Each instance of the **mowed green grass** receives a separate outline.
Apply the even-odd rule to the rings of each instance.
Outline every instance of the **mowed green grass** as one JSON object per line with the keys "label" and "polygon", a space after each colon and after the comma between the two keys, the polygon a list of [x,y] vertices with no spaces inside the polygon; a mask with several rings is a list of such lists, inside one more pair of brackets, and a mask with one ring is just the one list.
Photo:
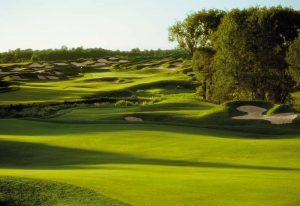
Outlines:
{"label": "mowed green grass", "polygon": [[[46,80],[24,81],[19,81],[18,89],[10,92],[0,93],[0,99],[1,97],[0,105],[32,103],[37,102],[61,102],[66,100],[69,101],[81,100],[102,92],[111,92],[123,90],[130,90],[131,88],[146,85],[154,85],[161,82],[167,81],[176,83],[178,81],[184,81],[189,82],[190,78],[182,73],[169,70],[157,70],[152,69],[151,72],[142,70],[138,71],[121,71],[117,72],[115,71],[105,72],[87,73],[75,78],[67,80]],[[119,83],[116,81],[101,80],[104,78],[116,78],[119,80],[124,80],[124,83]]]}
{"label": "mowed green grass", "polygon": [[[13,202],[17,205],[156,205],[167,206],[171,205],[230,206],[263,206],[267,205],[278,206],[300,206],[300,142],[299,119],[292,125],[272,125],[266,121],[250,121],[232,120],[230,109],[224,105],[217,105],[200,101],[192,88],[182,85],[191,82],[191,78],[179,71],[143,69],[138,71],[118,71],[88,73],[69,80],[50,80],[20,81],[19,90],[0,93],[1,105],[40,102],[59,102],[67,100],[80,100],[89,97],[95,97],[109,91],[111,96],[123,98],[121,93],[119,97],[117,92],[130,90],[139,98],[154,99],[155,103],[146,101],[128,107],[105,103],[86,105],[80,104],[76,107],[60,111],[50,118],[12,119],[0,119],[0,205]],[[140,117],[145,121],[141,123],[128,123],[123,119],[128,116]],[[300,103],[299,92],[294,94],[297,105]]]}
{"label": "mowed green grass", "polygon": [[225,205],[259,205],[286,205],[297,206],[300,202],[300,136],[251,134],[200,128],[153,124],[124,124],[74,123],[50,122],[8,119],[2,119],[0,123],[1,134],[0,139],[0,175],[56,181],[92,190],[107,197],[132,205],[203,205],[208,206]]}

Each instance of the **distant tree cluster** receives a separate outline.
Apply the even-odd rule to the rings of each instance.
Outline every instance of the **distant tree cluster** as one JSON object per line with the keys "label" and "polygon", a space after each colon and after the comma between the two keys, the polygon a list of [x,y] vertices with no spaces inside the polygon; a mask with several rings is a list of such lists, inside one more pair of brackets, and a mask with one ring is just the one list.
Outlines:
{"label": "distant tree cluster", "polygon": [[72,60],[76,60],[82,58],[86,59],[93,58],[102,58],[112,56],[116,56],[126,58],[162,58],[171,56],[176,57],[189,57],[190,55],[185,51],[180,49],[170,50],[146,50],[142,51],[139,49],[133,49],[130,51],[118,51],[120,50],[115,51],[99,48],[91,48],[85,49],[81,47],[68,49],[65,45],[60,49],[35,50],[30,49],[22,50],[18,49],[14,50],[11,50],[7,52],[0,53],[0,63],[5,63],[26,62],[33,61],[31,62],[44,61],[51,61]]}
{"label": "distant tree cluster", "polygon": [[178,42],[180,48],[184,49],[193,55],[193,68],[201,85],[200,89],[200,93],[204,100],[218,102],[223,102],[229,100],[240,100],[245,99],[269,101],[279,103],[284,103],[290,100],[290,94],[300,83],[300,38],[299,34],[300,22],[300,12],[289,8],[278,7],[266,8],[255,7],[241,10],[235,9],[228,12],[217,10],[204,10],[191,14],[183,22],[178,22],[170,28],[170,40]]}

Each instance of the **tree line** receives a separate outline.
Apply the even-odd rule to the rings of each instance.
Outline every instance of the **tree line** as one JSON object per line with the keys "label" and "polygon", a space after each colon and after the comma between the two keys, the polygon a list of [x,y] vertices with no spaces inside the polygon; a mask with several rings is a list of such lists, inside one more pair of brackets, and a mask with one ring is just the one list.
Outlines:
{"label": "tree line", "polygon": [[230,100],[259,100],[270,101],[276,103],[285,103],[291,101],[291,94],[300,84],[300,12],[289,8],[279,7],[268,8],[256,7],[244,9],[234,9],[227,12],[220,10],[203,10],[189,15],[182,21],[177,22],[169,28],[169,40],[178,42],[178,46],[193,55],[193,69],[200,83],[199,93],[204,100],[215,102],[222,102]]}
{"label": "tree line", "polygon": [[99,48],[89,48],[85,49],[81,47],[75,48],[68,48],[64,45],[62,48],[58,49],[35,50],[29,49],[23,49],[25,50],[18,49],[0,53],[0,63],[10,63],[27,62],[50,61],[63,61],[68,60],[89,59],[93,59],[109,57],[109,56],[132,59],[141,58],[163,58],[171,56],[177,58],[190,56],[188,53],[181,49],[167,50],[141,50],[137,48],[130,51],[121,51],[117,50],[115,51]]}

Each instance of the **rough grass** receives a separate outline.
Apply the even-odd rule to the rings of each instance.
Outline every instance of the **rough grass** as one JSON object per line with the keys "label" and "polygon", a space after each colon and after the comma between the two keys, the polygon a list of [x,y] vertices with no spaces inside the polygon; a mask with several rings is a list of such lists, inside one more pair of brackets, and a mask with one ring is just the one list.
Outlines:
{"label": "rough grass", "polygon": [[106,197],[97,193],[92,190],[64,183],[42,180],[23,178],[5,176],[0,178],[0,204],[8,206],[43,206],[66,205],[77,205],[106,206],[118,206],[129,205],[119,201]]}

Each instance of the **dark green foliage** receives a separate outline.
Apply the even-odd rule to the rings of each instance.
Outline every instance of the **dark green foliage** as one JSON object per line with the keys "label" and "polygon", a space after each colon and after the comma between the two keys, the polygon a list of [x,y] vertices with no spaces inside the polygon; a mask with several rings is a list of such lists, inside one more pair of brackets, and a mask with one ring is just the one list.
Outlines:
{"label": "dark green foliage", "polygon": [[195,72],[196,76],[196,77],[201,84],[200,91],[203,100],[210,100],[212,95],[213,75],[213,67],[212,62],[215,52],[215,51],[210,48],[201,48],[196,51],[193,56],[193,71]]}
{"label": "dark green foliage", "polygon": [[[287,61],[289,64],[289,71],[294,80],[297,82],[298,86],[300,86],[300,36],[299,34],[298,37],[292,44],[289,49],[287,56]],[[300,34],[300,32],[298,33]]]}
{"label": "dark green foliage", "polygon": [[124,58],[140,60],[144,59],[155,58],[159,59],[169,57],[173,57],[178,58],[182,57],[186,58],[190,56],[182,50],[146,50],[142,51],[138,50],[126,51],[121,51],[117,50],[117,51],[108,50],[100,48],[94,48],[84,49],[81,47],[76,48],[72,48],[70,49],[66,48],[58,49],[36,50],[21,50],[19,49],[15,50],[11,50],[7,52],[0,53],[0,63],[24,62],[35,61],[33,62],[46,61],[53,61],[72,60],[76,60],[81,59],[83,62],[87,59],[92,59],[103,58],[111,56],[116,56]]}
{"label": "dark green foliage", "polygon": [[[273,8],[252,8],[241,10],[235,9],[226,14],[217,30],[213,35],[213,44],[216,54],[213,59],[213,68],[214,74],[212,78],[212,99],[218,102],[229,100],[234,100],[247,99],[266,100],[274,102],[283,103],[289,100],[289,95],[294,86],[294,82],[288,72],[285,57],[288,47],[297,35],[297,31],[300,26],[300,13],[289,8],[275,7]],[[197,54],[196,59],[204,59],[205,56]]]}
{"label": "dark green foliage", "polygon": [[128,205],[121,202],[112,199],[97,193],[91,190],[63,183],[54,182],[50,181],[11,177],[0,177],[0,205],[11,206],[41,206],[68,205],[81,205],[102,206],[107,205],[111,206]]}
{"label": "dark green foliage", "polygon": [[192,54],[193,54],[196,49],[199,48],[207,47],[211,46],[211,41],[210,37],[213,32],[218,28],[219,24],[225,13],[224,11],[218,10],[201,10],[201,11],[188,15],[186,19],[182,22],[178,22],[174,25],[169,28],[169,40],[172,42],[176,41],[181,49],[183,49]]}

